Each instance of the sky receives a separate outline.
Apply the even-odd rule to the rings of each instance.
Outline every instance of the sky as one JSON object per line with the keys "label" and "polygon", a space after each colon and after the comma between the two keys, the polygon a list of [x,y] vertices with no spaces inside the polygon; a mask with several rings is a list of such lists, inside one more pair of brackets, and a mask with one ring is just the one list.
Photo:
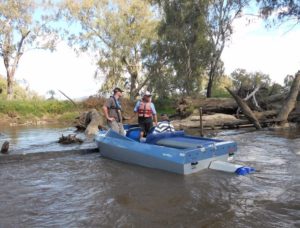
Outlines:
{"label": "sky", "polygon": [[[248,24],[245,19],[239,19],[234,24],[234,32],[230,40],[226,46],[221,57],[225,66],[225,73],[228,75],[238,68],[244,69],[248,72],[261,72],[269,75],[273,81],[282,84],[286,74],[294,75],[300,68],[300,26],[295,27],[289,31],[289,27],[283,26],[274,28],[270,30],[266,29],[263,22],[260,19]],[[64,99],[64,96],[59,93],[58,90],[62,91],[68,96],[74,99],[85,97],[96,94],[101,85],[99,81],[94,79],[94,74],[96,70],[96,66],[93,62],[93,58],[85,54],[78,56],[66,43],[62,42],[58,46],[56,52],[52,52],[43,50],[33,50],[24,54],[20,61],[16,74],[16,80],[20,81],[25,79],[30,89],[35,91],[40,95],[48,97],[47,92],[53,89],[56,93],[55,98]],[[0,75],[6,75],[3,61],[0,62]]]}
{"label": "sky", "polygon": [[[25,79],[30,89],[35,91],[40,95],[47,97],[51,96],[46,93],[50,90],[54,90],[56,94],[56,98],[64,99],[65,97],[57,90],[61,91],[71,98],[76,99],[96,94],[100,87],[99,80],[94,80],[94,75],[97,68],[93,62],[92,58],[86,54],[77,55],[66,43],[60,42],[57,47],[57,51],[53,52],[42,50],[32,50],[24,54],[20,60],[18,70],[17,68],[15,79],[22,82]],[[3,63],[0,64],[0,75],[6,75]]]}
{"label": "sky", "polygon": [[300,26],[293,27],[289,24],[273,27],[268,30],[265,26],[265,22],[260,19],[256,19],[254,22],[249,24],[245,18],[237,20],[234,24],[234,33],[231,40],[227,44],[223,52],[222,57],[225,67],[225,73],[228,75],[236,69],[239,68],[245,69],[249,72],[261,72],[269,75],[273,82],[276,82],[283,85],[284,79],[287,75],[294,75],[300,68]]}

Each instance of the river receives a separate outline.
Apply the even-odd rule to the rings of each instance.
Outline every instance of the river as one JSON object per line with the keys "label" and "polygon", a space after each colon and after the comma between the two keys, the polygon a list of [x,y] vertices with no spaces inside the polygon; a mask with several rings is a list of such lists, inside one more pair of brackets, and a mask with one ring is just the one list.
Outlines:
{"label": "river", "polygon": [[[62,156],[40,156],[36,159],[26,159],[6,160],[2,158],[12,155],[0,155],[0,227],[152,227],[300,227],[300,130],[286,131],[256,131],[240,130],[234,131],[219,132],[215,137],[235,141],[239,144],[235,163],[254,167],[257,171],[251,175],[241,176],[211,170],[207,170],[187,176],[180,175],[122,163],[101,157],[99,153],[90,153],[80,154],[72,153]],[[46,152],[51,155],[52,151],[66,150],[70,151],[82,148],[90,148],[95,146],[92,140],[83,145],[67,146],[60,146],[56,142],[61,135],[73,132],[73,128],[51,127],[30,127],[0,128],[0,146],[4,140],[11,140],[12,154],[35,153],[39,154]],[[190,131],[190,135],[198,132]]]}

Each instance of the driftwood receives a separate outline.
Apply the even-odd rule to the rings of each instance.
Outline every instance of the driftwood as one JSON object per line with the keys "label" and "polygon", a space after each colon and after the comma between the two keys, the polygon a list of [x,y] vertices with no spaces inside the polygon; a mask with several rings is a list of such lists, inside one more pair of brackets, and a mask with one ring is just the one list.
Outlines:
{"label": "driftwood", "polygon": [[76,134],[70,134],[66,136],[63,135],[59,138],[58,143],[65,144],[80,143],[80,144],[83,143],[83,140],[79,138],[76,137]]}
{"label": "driftwood", "polygon": [[106,124],[102,115],[100,115],[96,109],[92,109],[91,111],[82,113],[77,119],[75,126],[79,131],[85,131],[85,134],[89,135],[93,135],[97,133],[100,130],[98,129],[103,129],[107,128],[105,126]]}
{"label": "driftwood", "polygon": [[266,110],[268,111],[258,112],[254,112],[255,117],[260,121],[266,120],[267,119],[274,118],[278,115],[278,111],[276,110]]}
{"label": "driftwood", "polygon": [[285,100],[288,94],[288,91],[285,91],[285,92],[277,94],[272,95],[267,97],[260,101],[263,105],[268,106],[268,104],[272,103],[281,102]]}
{"label": "driftwood", "polygon": [[[262,110],[262,109],[258,104],[257,100],[255,96],[255,94],[259,91],[260,87],[261,86],[257,86],[252,92],[243,99],[244,101],[248,101],[251,97],[252,98],[254,105],[258,110]],[[239,113],[241,110],[241,109],[239,106],[236,112],[237,115],[239,115]]]}
{"label": "driftwood", "polygon": [[2,146],[1,149],[1,153],[4,154],[8,154],[9,146],[9,142],[7,141],[5,141]]}
{"label": "driftwood", "polygon": [[281,125],[287,122],[288,116],[292,110],[296,107],[298,92],[299,94],[300,84],[300,71],[298,71],[292,84],[289,95],[288,96],[286,101],[279,112],[277,118],[279,122],[280,120],[280,125]]}
{"label": "driftwood", "polygon": [[203,112],[203,114],[215,113],[234,114],[236,111],[238,107],[234,99],[230,98],[204,98],[194,99],[187,97],[188,98],[180,99],[179,101],[176,108],[177,115],[181,117],[182,118],[184,118],[192,114],[193,110],[193,108],[197,108],[201,107]]}
{"label": "driftwood", "polygon": [[254,125],[256,129],[260,129],[262,128],[258,120],[252,111],[249,107],[241,98],[228,88],[226,88],[227,90],[232,96],[236,101],[238,105],[242,110],[245,115]]}
{"label": "driftwood", "polygon": [[87,127],[85,131],[86,134],[88,135],[92,135],[96,134],[99,130],[100,129],[104,127],[104,119],[101,117],[96,109],[93,109],[87,114],[86,119],[86,123],[88,123]]}
{"label": "driftwood", "polygon": [[[287,122],[300,122],[300,70],[296,75],[290,90],[289,92],[283,91],[279,94],[277,94],[267,97],[262,96],[263,94],[257,97],[259,100],[254,101],[254,106],[245,100],[252,98],[252,100],[259,89],[259,87],[257,88],[244,99],[240,98],[237,94],[226,88],[234,99],[221,99],[215,98],[203,99],[205,98],[195,99],[189,98],[181,99],[177,107],[177,111],[180,113],[189,114],[186,118],[179,120],[173,121],[176,128],[198,128],[202,125],[200,124],[199,108],[202,108],[204,114],[202,117],[203,121],[202,126],[206,129],[211,129],[249,127],[254,125],[257,129],[261,129],[263,127],[272,127],[277,126],[282,127]],[[238,107],[242,109],[243,114],[237,119],[235,114]],[[231,115],[220,116],[218,115],[222,113]],[[259,111],[253,111],[257,109],[258,107]],[[214,114],[212,115],[207,115],[208,114]]]}

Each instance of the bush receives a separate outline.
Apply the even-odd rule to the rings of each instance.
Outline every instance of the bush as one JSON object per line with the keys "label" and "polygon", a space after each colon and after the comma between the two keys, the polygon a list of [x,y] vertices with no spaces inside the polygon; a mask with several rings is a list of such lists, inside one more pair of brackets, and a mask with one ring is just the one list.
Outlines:
{"label": "bush", "polygon": [[156,109],[159,114],[165,113],[171,115],[175,113],[176,113],[176,109],[177,101],[174,99],[170,98],[166,98],[164,99],[160,99],[156,100],[153,102],[155,105]]}

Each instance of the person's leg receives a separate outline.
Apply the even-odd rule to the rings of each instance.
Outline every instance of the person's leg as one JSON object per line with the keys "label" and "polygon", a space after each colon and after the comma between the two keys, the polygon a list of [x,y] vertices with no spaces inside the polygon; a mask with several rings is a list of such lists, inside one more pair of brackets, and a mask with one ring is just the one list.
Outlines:
{"label": "person's leg", "polygon": [[144,122],[140,122],[139,125],[139,126],[141,129],[140,138],[144,137],[144,136],[145,132],[144,134],[145,130],[145,123]]}
{"label": "person's leg", "polygon": [[114,120],[115,121],[108,121],[108,126],[113,130],[118,133],[119,133],[119,127],[118,123]]}
{"label": "person's leg", "polygon": [[118,125],[119,131],[118,129],[119,134],[123,135],[124,137],[125,135],[125,131],[122,123],[118,123]]}
{"label": "person's leg", "polygon": [[152,121],[150,122],[145,123],[145,136],[147,136],[147,135],[152,127],[153,127],[153,122]]}

